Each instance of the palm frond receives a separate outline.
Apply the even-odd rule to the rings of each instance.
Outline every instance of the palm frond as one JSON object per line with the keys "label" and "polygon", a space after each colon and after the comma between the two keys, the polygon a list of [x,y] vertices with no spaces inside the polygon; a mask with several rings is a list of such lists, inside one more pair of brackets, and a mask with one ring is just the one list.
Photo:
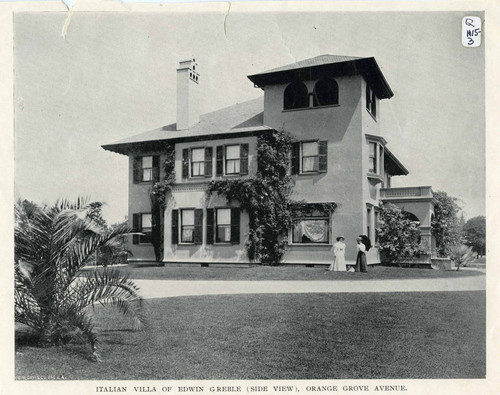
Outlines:
{"label": "palm frond", "polygon": [[115,269],[107,269],[105,270],[92,272],[88,277],[77,279],[70,289],[67,296],[67,301],[82,309],[88,306],[94,306],[98,303],[103,305],[108,304],[114,307],[125,316],[134,320],[136,330],[148,325],[142,310],[142,299],[139,294],[139,289],[135,283]]}

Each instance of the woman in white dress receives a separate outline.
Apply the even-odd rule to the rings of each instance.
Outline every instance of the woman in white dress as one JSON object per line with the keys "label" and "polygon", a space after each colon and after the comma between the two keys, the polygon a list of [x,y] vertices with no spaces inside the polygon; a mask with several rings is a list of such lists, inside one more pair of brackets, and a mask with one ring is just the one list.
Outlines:
{"label": "woman in white dress", "polygon": [[345,245],[344,241],[344,237],[341,236],[336,238],[337,242],[333,245],[334,251],[334,262],[330,266],[329,270],[332,271],[346,271],[345,256],[346,245]]}

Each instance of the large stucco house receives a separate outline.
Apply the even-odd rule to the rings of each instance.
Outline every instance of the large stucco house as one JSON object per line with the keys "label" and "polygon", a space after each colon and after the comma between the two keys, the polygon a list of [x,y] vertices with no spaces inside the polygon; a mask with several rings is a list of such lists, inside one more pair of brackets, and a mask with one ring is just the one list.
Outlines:
{"label": "large stucco house", "polygon": [[142,236],[130,236],[131,262],[154,261],[155,256],[151,241],[152,221],[150,191],[153,183],[165,176],[162,164],[166,160],[165,143],[175,146],[175,181],[163,219],[163,263],[249,263],[245,247],[249,227],[248,214],[238,208],[238,202],[229,202],[223,197],[205,198],[209,180],[250,176],[257,171],[256,142],[260,134],[284,130],[296,138],[290,160],[290,170],[295,182],[293,199],[309,202],[334,202],[338,205],[334,212],[316,212],[294,220],[288,235],[289,241],[284,258],[284,264],[329,264],[332,260],[332,246],[337,236],[344,236],[347,244],[346,261],[353,264],[356,256],[355,238],[366,233],[374,246],[367,255],[368,263],[380,262],[375,230],[378,219],[380,203],[391,202],[402,207],[419,221],[422,239],[432,245],[430,225],[434,205],[431,187],[391,188],[391,177],[407,175],[409,171],[389,148],[380,128],[380,117],[384,116],[384,100],[392,98],[393,93],[375,59],[328,55],[323,55],[247,77],[253,84],[264,92],[263,97],[201,115],[199,111],[203,83],[195,58],[181,62],[177,71],[177,123],[102,146],[107,150],[129,156],[129,222]]}

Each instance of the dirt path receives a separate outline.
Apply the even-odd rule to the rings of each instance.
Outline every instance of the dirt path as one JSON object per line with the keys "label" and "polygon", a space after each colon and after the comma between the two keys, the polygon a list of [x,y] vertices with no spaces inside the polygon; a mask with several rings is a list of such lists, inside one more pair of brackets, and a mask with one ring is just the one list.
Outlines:
{"label": "dirt path", "polygon": [[134,280],[141,290],[141,295],[147,299],[153,298],[206,295],[282,293],[338,293],[361,292],[422,292],[445,291],[477,291],[486,289],[486,276],[472,276],[460,278],[424,279],[390,280],[337,281],[226,281],[162,280]]}

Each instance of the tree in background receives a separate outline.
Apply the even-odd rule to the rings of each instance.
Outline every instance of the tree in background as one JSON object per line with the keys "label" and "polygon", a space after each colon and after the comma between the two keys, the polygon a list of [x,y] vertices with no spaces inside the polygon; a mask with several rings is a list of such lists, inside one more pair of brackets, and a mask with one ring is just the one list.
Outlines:
{"label": "tree in background", "polygon": [[141,298],[138,294],[138,288],[132,281],[115,270],[92,271],[86,276],[81,276],[81,269],[98,248],[112,248],[116,243],[116,239],[130,231],[124,224],[111,229],[104,226],[94,219],[95,205],[88,204],[81,198],[74,203],[59,201],[51,206],[38,206],[28,201],[18,201],[15,206],[15,225],[14,229],[15,245],[15,321],[27,325],[33,329],[39,342],[45,344],[62,344],[79,337],[91,344],[94,358],[98,358],[99,340],[95,333],[92,312],[95,304],[104,304],[111,305],[126,316],[131,317],[138,326],[145,322],[140,307]]}
{"label": "tree in background", "polygon": [[438,254],[442,256],[445,256],[449,254],[449,248],[457,244],[461,244],[463,240],[461,231],[459,215],[461,208],[458,204],[458,199],[449,195],[445,192],[441,191],[437,191],[433,193],[436,201],[434,209],[434,217],[431,222],[432,232],[436,240],[436,246]]}
{"label": "tree in background", "polygon": [[412,258],[423,252],[420,246],[420,231],[418,223],[414,221],[400,208],[392,204],[388,204],[381,207],[379,222],[376,230],[379,242],[382,260],[389,263],[398,263],[403,260]]}
{"label": "tree in background", "polygon": [[473,251],[481,255],[486,255],[486,220],[485,216],[478,216],[468,220],[463,227],[463,235],[465,239],[465,244],[472,247]]}

